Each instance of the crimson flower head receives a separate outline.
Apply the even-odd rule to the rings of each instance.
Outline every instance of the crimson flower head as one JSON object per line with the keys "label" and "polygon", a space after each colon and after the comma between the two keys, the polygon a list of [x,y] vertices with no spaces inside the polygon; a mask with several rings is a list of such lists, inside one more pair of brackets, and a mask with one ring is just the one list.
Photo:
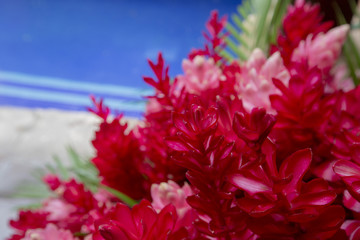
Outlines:
{"label": "crimson flower head", "polygon": [[265,109],[258,108],[254,108],[249,114],[245,111],[241,112],[236,112],[234,117],[233,124],[233,129],[237,136],[242,139],[251,147],[256,146],[260,146],[266,138],[270,132],[275,123],[276,119],[273,115],[267,114]]}
{"label": "crimson flower head", "polygon": [[237,204],[242,210],[248,214],[249,218],[247,222],[249,228],[256,234],[262,238],[289,237],[286,239],[327,239],[334,235],[340,228],[345,216],[344,209],[340,206],[331,205],[337,197],[336,193],[329,189],[327,182],[319,178],[305,183],[303,179],[310,167],[312,155],[310,149],[299,150],[283,161],[279,169],[276,167],[275,148],[268,139],[262,146],[262,150],[265,155],[264,163],[260,165],[257,161],[248,163],[232,174],[228,175],[229,181],[236,187],[244,191],[244,196],[237,198]]}
{"label": "crimson flower head", "polygon": [[350,161],[344,160],[340,160],[335,163],[334,167],[334,171],[343,181],[346,184],[347,188],[353,197],[358,201],[360,201],[360,168],[359,163],[355,163]]}
{"label": "crimson flower head", "polygon": [[287,67],[291,61],[291,57],[294,50],[299,44],[303,40],[304,40],[309,36],[315,37],[318,34],[322,32],[326,32],[332,27],[333,23],[331,22],[323,22],[323,17],[320,12],[320,6],[308,3],[304,0],[296,0],[295,4],[289,7],[283,21],[283,32],[278,38],[278,46],[274,47],[273,51],[279,50],[283,58],[284,63]]}
{"label": "crimson flower head", "polygon": [[58,176],[53,174],[48,174],[46,175],[45,175],[43,179],[44,183],[46,183],[51,190],[53,191],[57,189],[62,184]]}
{"label": "crimson flower head", "polygon": [[135,199],[142,199],[147,193],[143,186],[144,179],[138,169],[138,158],[142,156],[139,151],[139,145],[137,140],[133,133],[133,132],[126,133],[127,129],[127,124],[122,124],[121,121],[122,117],[114,119],[110,122],[105,121],[101,123],[100,128],[96,133],[95,138],[92,142],[93,145],[96,150],[96,155],[92,160],[92,161],[99,171],[99,174],[102,179],[102,183],[116,189],[129,196]]}
{"label": "crimson flower head", "polygon": [[30,229],[45,228],[46,224],[48,223],[47,219],[48,213],[44,211],[33,211],[29,210],[27,211],[21,211],[20,210],[19,215],[17,220],[10,220],[9,225],[16,230],[16,233],[9,239],[12,240],[19,240],[23,238],[27,230]]}
{"label": "crimson flower head", "polygon": [[222,58],[219,54],[219,50],[225,47],[225,41],[224,36],[225,38],[226,34],[222,34],[222,32],[225,27],[227,20],[225,16],[219,19],[219,16],[217,11],[212,11],[211,14],[210,18],[206,24],[206,28],[209,32],[203,34],[207,42],[204,49],[200,49],[192,50],[188,58],[192,60],[196,56],[205,56],[209,57],[213,59],[215,63],[222,59]]}
{"label": "crimson flower head", "polygon": [[91,95],[90,98],[93,103],[94,106],[92,108],[88,108],[88,112],[89,111],[95,114],[105,121],[108,117],[110,115],[110,111],[109,107],[105,106],[103,102],[103,99],[101,99],[97,101],[94,95]]}
{"label": "crimson flower head", "polygon": [[93,237],[94,240],[112,240],[116,239],[129,240],[148,240],[171,239],[185,239],[187,233],[185,229],[180,230],[176,232],[173,232],[177,219],[176,209],[171,205],[165,206],[158,214],[147,200],[143,200],[137,205],[135,205],[132,210],[127,206],[119,203],[108,213],[106,217],[100,220],[95,223],[98,232]]}

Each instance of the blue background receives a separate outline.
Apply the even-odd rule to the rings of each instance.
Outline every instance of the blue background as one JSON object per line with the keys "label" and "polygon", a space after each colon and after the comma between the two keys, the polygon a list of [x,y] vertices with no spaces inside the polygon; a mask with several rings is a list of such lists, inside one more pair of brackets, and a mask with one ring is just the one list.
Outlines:
{"label": "blue background", "polygon": [[[6,71],[22,73],[30,75],[69,79],[73,81],[88,83],[113,84],[143,89],[148,87],[142,80],[143,75],[153,75],[148,66],[146,59],[155,59],[159,51],[163,52],[166,61],[170,66],[170,73],[172,77],[182,72],[181,63],[192,48],[202,47],[204,42],[202,35],[211,10],[218,9],[221,15],[234,13],[240,1],[208,0],[191,1],[187,0],[125,1],[105,0],[0,0],[0,71]],[[26,103],[18,103],[14,98],[6,100],[3,96],[0,104],[21,105]],[[36,103],[28,106],[42,106]]]}

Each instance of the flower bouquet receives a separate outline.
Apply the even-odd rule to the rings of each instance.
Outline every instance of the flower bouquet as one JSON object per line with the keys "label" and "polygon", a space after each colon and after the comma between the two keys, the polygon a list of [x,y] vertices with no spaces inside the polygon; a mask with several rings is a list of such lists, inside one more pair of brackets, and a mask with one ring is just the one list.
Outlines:
{"label": "flower bouquet", "polygon": [[[129,127],[123,115],[113,115],[103,102],[93,97],[94,106],[89,109],[102,120],[92,142],[97,154],[88,162],[78,159],[74,152],[74,165],[70,172],[58,161],[58,170],[42,178],[51,193],[38,208],[19,211],[18,218],[9,222],[15,233],[8,239],[43,240],[63,239],[67,240],[170,239],[360,239],[360,88],[355,86],[359,81],[360,58],[352,38],[348,37],[349,25],[345,24],[335,27],[333,22],[324,22],[319,6],[299,0],[292,4],[288,1],[243,1],[238,15],[234,15],[230,24],[214,10],[206,25],[205,48],[193,50],[183,62],[183,74],[174,78],[168,75],[169,68],[160,53],[156,62],[148,61],[155,77],[144,77],[145,82],[154,88],[154,95],[149,96],[144,116],[135,127]],[[343,16],[338,12],[339,24],[343,23]]]}

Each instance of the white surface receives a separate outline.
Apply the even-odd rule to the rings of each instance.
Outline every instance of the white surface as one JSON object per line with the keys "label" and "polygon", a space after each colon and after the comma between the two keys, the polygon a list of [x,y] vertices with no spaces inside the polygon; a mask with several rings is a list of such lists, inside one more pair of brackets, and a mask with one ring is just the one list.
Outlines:
{"label": "white surface", "polygon": [[10,197],[20,185],[34,181],[32,174],[35,169],[42,167],[47,163],[52,163],[54,155],[58,155],[66,164],[69,160],[65,146],[71,146],[82,156],[89,157],[94,153],[90,142],[94,135],[95,130],[98,128],[99,119],[93,115],[85,112],[68,112],[56,110],[33,110],[22,108],[18,108],[0,107],[0,209],[0,239],[5,239],[10,235],[10,230],[7,226],[8,218],[16,216],[16,207],[30,202],[25,199],[14,199]]}

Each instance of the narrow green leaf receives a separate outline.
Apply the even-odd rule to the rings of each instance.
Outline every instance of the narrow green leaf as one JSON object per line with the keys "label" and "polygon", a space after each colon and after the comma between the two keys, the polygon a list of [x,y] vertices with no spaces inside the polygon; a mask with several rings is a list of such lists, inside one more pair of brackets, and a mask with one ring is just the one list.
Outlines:
{"label": "narrow green leaf", "polygon": [[228,51],[224,50],[220,52],[220,55],[224,58],[230,63],[234,60],[234,58]]}
{"label": "narrow green leaf", "polygon": [[56,169],[50,164],[45,164],[45,168],[50,172],[53,174],[56,174]]}
{"label": "narrow green leaf", "polygon": [[352,11],[353,15],[357,15],[358,13],[357,8],[357,4],[355,0],[349,0],[349,4]]}
{"label": "narrow green leaf", "polygon": [[284,16],[287,10],[288,5],[290,4],[290,0],[284,0],[280,1],[281,0],[277,1],[275,9],[270,23],[271,29],[269,32],[270,34],[270,38],[269,36],[270,43],[275,43],[277,39],[278,33],[280,27]]}
{"label": "narrow green leaf", "polygon": [[348,43],[350,50],[351,54],[352,53],[355,63],[355,64],[359,69],[360,67],[360,60],[359,51],[356,46],[351,36],[352,35],[348,35],[347,43]]}
{"label": "narrow green leaf", "polygon": [[341,10],[341,9],[338,4],[334,1],[332,2],[333,8],[335,11],[338,23],[341,25],[343,24],[347,24],[346,20]]}
{"label": "narrow green leaf", "polygon": [[80,167],[84,164],[84,161],[81,160],[77,152],[70,146],[67,149],[68,153],[71,158],[74,165]]}
{"label": "narrow green leaf", "polygon": [[249,15],[248,14],[243,6],[244,5],[239,5],[237,8],[237,10],[244,20],[245,19],[247,19],[245,18]]}
{"label": "narrow green leaf", "polygon": [[65,180],[68,180],[70,176],[69,177],[69,173],[68,171],[62,163],[58,156],[55,156],[53,157],[56,164],[56,166],[59,171],[61,178]]}
{"label": "narrow green leaf", "polygon": [[261,39],[264,35],[264,29],[266,22],[267,16],[270,8],[271,2],[272,1],[261,1],[261,3],[259,3],[259,7],[261,5],[260,11],[258,12],[257,13],[258,20],[257,25],[256,32],[257,36],[256,37],[255,46],[259,46]]}
{"label": "narrow green leaf", "polygon": [[248,29],[246,28],[242,22],[242,20],[235,14],[233,14],[232,17],[233,22],[234,22],[237,26],[243,33],[248,35],[250,34]]}
{"label": "narrow green leaf", "polygon": [[252,12],[253,11],[251,1],[249,0],[245,0],[242,2],[242,6],[245,12],[248,13]]}
{"label": "narrow green leaf", "polygon": [[231,33],[231,36],[235,38],[240,44],[241,45],[245,47],[245,48],[249,48],[249,47],[246,41],[242,38],[240,33],[238,33],[234,27],[229,23],[226,25],[226,29]]}
{"label": "narrow green leaf", "polygon": [[[356,47],[350,35],[349,35],[344,45],[344,51],[343,51],[349,71],[355,85],[356,87],[359,83],[359,80],[356,73],[356,69],[360,69],[360,60],[359,51]],[[336,2],[333,2],[333,7],[335,11],[338,23],[341,24],[345,24],[347,23],[343,14],[340,8]]]}
{"label": "narrow green leaf", "polygon": [[344,54],[349,71],[355,85],[356,87],[359,83],[359,79],[357,78],[355,66],[354,68],[351,58],[351,52],[347,45],[344,45]]}
{"label": "narrow green leaf", "polygon": [[241,51],[235,43],[228,38],[226,38],[225,41],[228,47],[242,60],[246,60],[247,58],[245,54],[241,52]]}
{"label": "narrow green leaf", "polygon": [[137,204],[137,201],[134,200],[128,196],[114,189],[104,185],[100,185],[100,187],[106,190],[112,194],[116,197],[118,198],[123,202],[129,206],[132,207]]}

